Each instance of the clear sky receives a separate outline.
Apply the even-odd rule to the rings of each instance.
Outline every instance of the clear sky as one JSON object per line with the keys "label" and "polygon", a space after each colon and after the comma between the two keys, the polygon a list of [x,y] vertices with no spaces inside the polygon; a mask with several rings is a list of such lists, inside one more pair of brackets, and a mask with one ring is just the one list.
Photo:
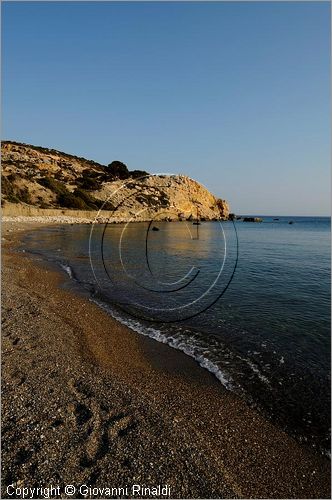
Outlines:
{"label": "clear sky", "polygon": [[207,186],[213,193],[228,200],[233,211],[239,214],[327,215],[330,211],[330,39],[330,4],[325,2],[161,3],[49,2],[9,3],[2,3],[3,138],[50,147],[108,164],[115,159],[125,162],[130,169],[142,169],[152,172],[185,173]]}

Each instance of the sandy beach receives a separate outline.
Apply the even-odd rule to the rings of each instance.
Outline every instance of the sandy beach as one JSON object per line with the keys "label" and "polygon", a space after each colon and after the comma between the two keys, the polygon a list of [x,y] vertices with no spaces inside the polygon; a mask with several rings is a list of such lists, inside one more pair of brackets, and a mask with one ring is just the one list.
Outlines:
{"label": "sandy beach", "polygon": [[[2,498],[8,498],[7,486],[14,488],[60,485],[62,498],[70,498],[63,492],[66,484],[76,485],[77,492],[82,484],[97,488],[130,487],[134,484],[150,487],[169,486],[169,498],[330,498],[330,464],[328,459],[310,452],[221,385],[212,375],[183,353],[135,333],[115,320],[87,299],[68,290],[62,286],[68,278],[42,262],[15,250],[23,232],[35,226],[24,222],[7,222],[3,225],[2,338]],[[152,496],[139,493],[136,498]],[[75,498],[83,497],[76,492]]]}

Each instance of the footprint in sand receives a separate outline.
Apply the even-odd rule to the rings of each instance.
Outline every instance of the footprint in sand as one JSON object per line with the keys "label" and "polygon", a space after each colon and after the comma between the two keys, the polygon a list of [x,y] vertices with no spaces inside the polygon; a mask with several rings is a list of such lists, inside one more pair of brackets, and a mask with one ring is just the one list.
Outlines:
{"label": "footprint in sand", "polygon": [[93,414],[92,413],[90,409],[84,404],[79,402],[75,402],[69,405],[69,409],[75,417],[77,426],[79,426],[79,427],[83,425],[91,419]]}
{"label": "footprint in sand", "polygon": [[94,418],[92,425],[93,429],[87,440],[86,449],[86,455],[83,459],[83,466],[90,466],[93,462],[102,458],[109,452],[113,444],[115,444],[116,439],[121,438],[128,434],[136,425],[136,422],[133,417],[129,415],[125,415],[121,413],[112,416],[102,423],[99,418]]}

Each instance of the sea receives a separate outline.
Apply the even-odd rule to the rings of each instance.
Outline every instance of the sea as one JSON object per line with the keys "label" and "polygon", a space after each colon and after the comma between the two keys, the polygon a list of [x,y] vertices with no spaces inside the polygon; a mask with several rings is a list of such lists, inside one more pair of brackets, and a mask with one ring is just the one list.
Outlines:
{"label": "sea", "polygon": [[330,251],[330,217],[259,216],[263,222],[226,221],[176,222],[133,222],[129,224],[92,224],[49,226],[27,233],[22,246],[25,250],[58,266],[68,277],[66,285],[82,292],[111,315],[137,332],[182,351],[212,373],[226,389],[232,391],[302,443],[322,454],[330,454]]}

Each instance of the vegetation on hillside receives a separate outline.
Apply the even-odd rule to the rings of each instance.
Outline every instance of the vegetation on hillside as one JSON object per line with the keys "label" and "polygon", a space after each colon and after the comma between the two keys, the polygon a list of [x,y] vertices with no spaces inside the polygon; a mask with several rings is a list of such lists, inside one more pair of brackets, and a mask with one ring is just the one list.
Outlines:
{"label": "vegetation on hillside", "polygon": [[62,156],[70,160],[70,159],[83,162],[95,167],[105,168],[105,166],[99,163],[92,160],[89,160],[85,158],[76,156],[77,155],[73,155],[60,151],[40,146],[30,145],[32,144],[20,143],[15,141],[11,141],[7,140],[8,141],[2,141],[2,145],[9,144],[10,144],[18,146],[24,146],[45,154],[54,154]]}
{"label": "vegetation on hillside", "polygon": [[1,180],[1,193],[6,196],[7,201],[14,203],[21,203],[19,202],[27,203],[31,203],[31,198],[28,189],[25,187],[20,187],[16,186],[13,181],[16,175],[12,174],[6,177],[4,175]]}
{"label": "vegetation on hillside", "polygon": [[[52,191],[56,196],[57,205],[61,207],[82,210],[97,210],[103,207],[103,201],[96,198],[86,191],[80,188],[76,188],[73,192],[70,192],[65,185],[65,184],[55,179],[48,176],[38,179],[38,183],[43,186]],[[109,202],[102,208],[109,210],[113,210],[113,205]]]}
{"label": "vegetation on hillside", "polygon": [[[191,219],[196,216],[198,204],[201,217],[211,219],[228,216],[228,204],[220,198],[217,202],[219,210],[215,209],[215,198],[197,183],[184,176],[175,176],[169,179],[164,175],[159,176],[160,181],[154,182],[146,171],[140,170],[130,171],[125,163],[116,160],[106,165],[55,150],[11,141],[3,141],[2,146],[2,203],[21,203],[42,208],[62,208],[86,211],[103,209],[111,211],[115,209],[128,217],[137,212],[143,214],[163,208],[167,210],[176,207],[172,216]],[[122,201],[118,192],[121,188],[125,197]],[[104,198],[109,198],[113,193],[112,200],[104,204]],[[191,198],[195,192],[195,199]]]}
{"label": "vegetation on hillside", "polygon": [[[125,164],[119,161],[113,161],[107,166],[90,160],[53,149],[10,141],[3,141],[2,145],[10,144],[15,147],[11,149],[13,153],[7,159],[3,159],[2,192],[2,200],[14,203],[36,204],[40,207],[45,208],[53,206],[83,210],[91,210],[102,209],[113,210],[113,205],[109,202],[104,205],[102,201],[94,196],[91,192],[97,192],[102,188],[104,183],[112,182],[118,180],[135,179],[149,175],[146,171],[135,170],[131,172]],[[45,156],[45,160],[42,155],[43,169],[39,168],[40,158],[35,159],[34,154],[25,153],[30,150],[37,151]],[[33,184],[38,187],[38,184],[44,188],[40,194],[29,192],[35,190]],[[50,164],[50,170],[45,169],[46,164]],[[20,158],[21,148],[23,148],[23,154]],[[74,189],[68,189],[72,185]]]}

